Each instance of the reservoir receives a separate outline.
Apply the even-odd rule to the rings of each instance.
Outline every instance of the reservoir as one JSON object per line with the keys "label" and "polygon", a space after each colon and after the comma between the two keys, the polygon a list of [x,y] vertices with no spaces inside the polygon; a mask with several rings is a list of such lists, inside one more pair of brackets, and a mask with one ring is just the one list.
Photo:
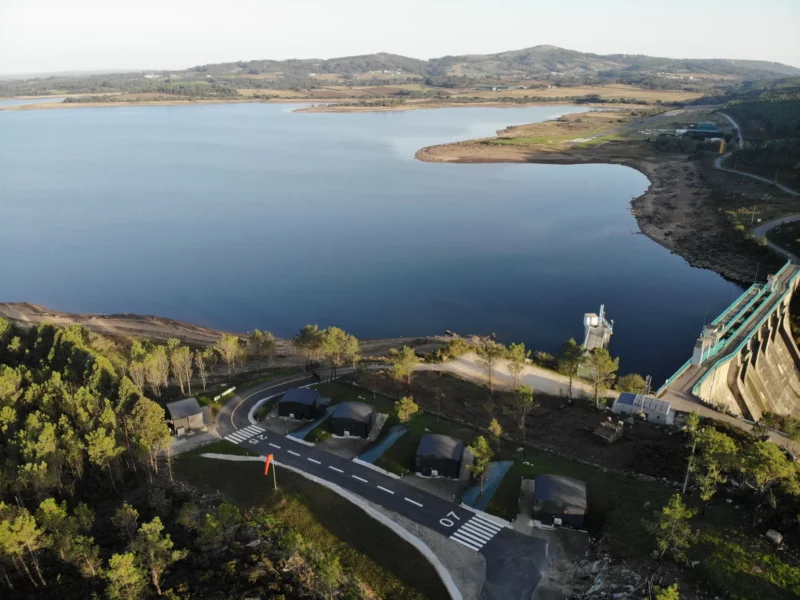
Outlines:
{"label": "reservoir", "polygon": [[444,332],[496,334],[501,342],[523,341],[531,348],[556,353],[567,338],[583,339],[582,314],[604,307],[615,325],[610,351],[621,358],[621,373],[652,374],[657,386],[689,357],[700,329],[741,293],[739,288],[712,272],[696,269],[639,233],[628,203],[647,189],[648,181],[639,171],[616,165],[438,164],[415,161],[414,152],[424,146],[491,135],[508,125],[535,122],[582,109],[563,106],[523,108],[461,108],[349,114],[294,113],[296,106],[281,104],[225,104],[160,107],[89,108],[0,112],[0,301],[28,301],[63,311],[153,314],[241,332],[257,328],[292,337],[305,323],[339,326],[360,337],[419,336]]}

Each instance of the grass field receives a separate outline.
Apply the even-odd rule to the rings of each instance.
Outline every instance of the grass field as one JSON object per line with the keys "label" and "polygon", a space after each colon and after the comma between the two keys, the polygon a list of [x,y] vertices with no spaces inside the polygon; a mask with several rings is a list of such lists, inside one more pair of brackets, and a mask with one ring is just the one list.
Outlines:
{"label": "grass field", "polygon": [[272,477],[263,477],[263,465],[253,462],[226,462],[223,469],[220,462],[200,457],[201,453],[241,454],[243,450],[227,442],[220,442],[180,456],[174,466],[176,475],[201,489],[216,490],[242,507],[265,506],[283,523],[297,530],[306,541],[321,551],[338,555],[345,570],[369,586],[377,597],[391,599],[447,598],[447,592],[432,566],[409,544],[355,506],[332,491],[286,469],[277,471],[280,493],[272,491]]}

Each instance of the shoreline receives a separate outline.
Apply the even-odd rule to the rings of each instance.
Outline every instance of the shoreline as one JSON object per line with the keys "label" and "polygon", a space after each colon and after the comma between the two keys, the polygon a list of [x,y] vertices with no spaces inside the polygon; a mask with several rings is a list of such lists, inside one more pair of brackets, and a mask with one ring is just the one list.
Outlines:
{"label": "shoreline", "polygon": [[684,260],[692,267],[712,270],[725,279],[741,285],[750,285],[758,261],[732,248],[715,248],[716,237],[715,229],[716,213],[709,207],[696,201],[699,194],[707,197],[708,189],[702,185],[703,164],[686,161],[685,156],[647,154],[644,142],[608,141],[589,148],[569,148],[562,151],[538,149],[524,146],[488,146],[484,143],[490,138],[423,147],[414,156],[419,161],[462,164],[499,163],[518,163],[559,165],[610,164],[622,165],[636,170],[648,178],[648,188],[639,196],[631,199],[630,205],[640,233]]}
{"label": "shoreline", "polygon": [[[23,104],[7,106],[0,106],[0,112],[82,108],[108,108],[150,106],[185,106],[235,104],[294,104],[313,105],[298,108],[290,112],[301,113],[355,113],[378,112],[400,112],[418,110],[471,107],[476,108],[523,108],[553,106],[575,106],[577,101],[544,101],[523,103],[494,101],[478,102],[421,102],[382,106],[378,105],[372,106],[346,105],[341,103],[360,102],[360,98],[337,98],[331,99],[309,98],[277,98],[263,99],[247,97],[240,97],[233,99],[166,100],[117,101],[101,102],[63,102]],[[596,109],[602,108],[611,109],[622,107],[629,108],[636,106],[612,103],[585,103],[580,105]],[[0,100],[44,100],[49,97],[15,97],[13,98],[0,98]]]}
{"label": "shoreline", "polygon": [[[236,332],[199,325],[167,317],[129,313],[72,313],[50,309],[44,306],[28,302],[0,302],[0,317],[27,327],[36,327],[43,323],[50,323],[57,326],[79,325],[99,334],[116,339],[148,339],[163,343],[172,338],[179,338],[184,343],[200,346],[211,346],[217,342],[222,334],[231,334],[245,339],[249,332]],[[459,335],[446,333],[445,334],[369,339],[360,340],[362,353],[365,358],[385,356],[393,348],[409,345],[420,351],[432,351]],[[276,364],[283,366],[293,366],[303,363],[299,356],[294,356],[291,339],[277,337]],[[477,339],[476,336],[466,335],[463,339]]]}

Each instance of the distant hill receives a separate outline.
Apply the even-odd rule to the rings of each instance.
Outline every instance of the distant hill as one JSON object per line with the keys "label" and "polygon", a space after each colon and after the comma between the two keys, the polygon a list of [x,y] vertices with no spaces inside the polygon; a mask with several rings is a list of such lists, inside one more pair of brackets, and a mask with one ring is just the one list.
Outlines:
{"label": "distant hill", "polygon": [[732,76],[757,79],[800,75],[800,68],[766,61],[719,59],[675,59],[635,55],[602,55],[578,52],[549,45],[541,45],[525,49],[484,55],[446,56],[425,61],[392,54],[382,53],[324,60],[320,59],[277,61],[251,61],[202,66],[192,69],[219,75],[242,73],[250,70],[260,73],[289,73],[300,74],[321,73],[351,75],[361,75],[377,71],[397,71],[424,76],[506,77],[521,76],[540,78],[556,75],[580,77],[616,77],[624,73],[649,75],[682,73],[703,75]]}
{"label": "distant hill", "polygon": [[644,87],[707,92],[716,91],[748,82],[758,82],[800,75],[800,68],[767,61],[721,59],[675,59],[624,54],[608,55],[584,53],[547,45],[493,54],[452,56],[422,60],[386,53],[381,53],[328,59],[254,60],[201,65],[186,70],[68,76],[64,74],[47,77],[0,82],[0,96],[57,93],[83,93],[87,94],[136,93],[183,95],[194,97],[226,96],[239,89],[282,90],[312,89],[332,85],[380,85],[422,82],[439,86],[457,86],[526,80],[572,85],[613,83],[627,83]]}

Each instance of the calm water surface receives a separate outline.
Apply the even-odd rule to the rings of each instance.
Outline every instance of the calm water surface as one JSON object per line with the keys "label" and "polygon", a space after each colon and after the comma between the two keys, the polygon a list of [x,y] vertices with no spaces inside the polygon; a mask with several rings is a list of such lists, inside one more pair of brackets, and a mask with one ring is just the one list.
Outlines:
{"label": "calm water surface", "polygon": [[289,337],[305,323],[336,324],[362,337],[432,334],[448,329],[464,333],[497,333],[502,342],[522,341],[537,349],[556,351],[567,337],[583,338],[582,316],[604,304],[616,327],[610,350],[621,357],[622,372],[651,373],[659,383],[688,358],[705,317],[725,308],[740,290],[710,271],[697,270],[639,233],[628,202],[647,188],[647,178],[632,169],[610,165],[462,165],[421,163],[412,156],[422,146],[489,134],[508,125],[547,119],[574,110],[564,106],[511,109],[464,108],[363,114],[293,114],[286,105],[243,104],[180,107],[93,108],[70,110],[0,112],[0,300],[36,302],[58,310],[156,314],[238,331],[262,328]]}

